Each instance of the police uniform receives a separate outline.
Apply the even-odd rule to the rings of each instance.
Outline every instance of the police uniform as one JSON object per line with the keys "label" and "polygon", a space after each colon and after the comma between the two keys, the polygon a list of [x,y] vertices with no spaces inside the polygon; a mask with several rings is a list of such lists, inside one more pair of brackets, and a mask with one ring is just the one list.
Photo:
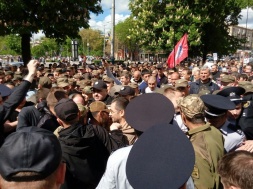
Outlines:
{"label": "police uniform", "polygon": [[239,120],[239,124],[244,133],[245,133],[247,140],[253,140],[253,124],[252,126],[253,120],[253,86],[251,82],[247,81],[242,81],[244,82],[239,82],[239,86],[243,87],[245,89],[245,93],[243,99],[244,103],[243,104],[243,111],[241,116]]}
{"label": "police uniform", "polygon": [[242,130],[238,129],[235,125],[232,124],[227,121],[226,121],[222,127],[221,126],[220,130],[225,140],[224,147],[227,153],[228,152],[233,151],[241,145],[245,140],[245,136]]}
{"label": "police uniform", "polygon": [[239,120],[239,124],[244,133],[245,133],[247,140],[253,140],[253,107],[253,96],[252,94],[244,97],[245,102],[243,104],[243,111],[241,116]]}
{"label": "police uniform", "polygon": [[[235,109],[235,105],[229,98],[219,95],[204,95],[200,97],[204,102],[207,108],[206,112],[206,116],[209,120],[216,119],[221,116],[225,115],[229,109],[230,110]],[[213,125],[218,128],[220,128],[219,129],[223,136],[225,141],[224,146],[226,152],[229,152],[234,150],[240,146],[245,139],[245,135],[243,133],[240,129],[236,128],[237,127],[227,121],[222,125]]]}

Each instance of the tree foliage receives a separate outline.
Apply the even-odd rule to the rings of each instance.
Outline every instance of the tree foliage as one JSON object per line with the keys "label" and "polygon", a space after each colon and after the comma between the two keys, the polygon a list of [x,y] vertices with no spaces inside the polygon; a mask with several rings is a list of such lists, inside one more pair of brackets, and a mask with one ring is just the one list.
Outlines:
{"label": "tree foliage", "polygon": [[60,47],[57,43],[55,39],[43,38],[41,39],[41,43],[32,47],[32,55],[35,57],[49,56],[54,56],[59,55]]}
{"label": "tree foliage", "polygon": [[80,50],[82,51],[82,54],[91,55],[100,55],[100,57],[103,53],[103,43],[104,37],[101,32],[102,31],[90,29],[82,29],[81,31],[80,29],[79,35],[81,36],[81,40],[79,43]]}
{"label": "tree foliage", "polygon": [[126,50],[127,51],[134,52],[138,46],[138,42],[135,36],[133,35],[132,34],[131,30],[134,23],[133,24],[134,20],[130,17],[123,21],[119,22],[115,27],[116,38],[118,42],[118,47],[120,47]]}
{"label": "tree foliage", "polygon": [[89,27],[88,21],[90,18],[90,12],[97,14],[101,13],[102,11],[100,3],[101,0],[56,0],[52,1],[48,0],[14,0],[8,1],[4,0],[0,0],[0,35],[13,34],[19,34],[22,38],[22,52],[24,61],[27,62],[27,59],[30,54],[30,41],[31,33],[36,33],[42,29],[46,37],[50,38],[54,38],[58,40],[64,41],[67,37],[73,38],[77,37],[80,27],[87,28]]}
{"label": "tree foliage", "polygon": [[129,5],[134,21],[134,26],[132,30],[134,36],[138,38],[141,46],[146,49],[154,51],[161,50],[168,52],[172,50],[175,43],[182,37],[184,33],[188,33],[188,41],[190,48],[190,55],[200,55],[204,56],[209,52],[217,52],[221,54],[225,54],[237,48],[239,42],[236,38],[229,36],[228,26],[238,24],[238,20],[241,9],[237,2],[233,0],[185,0],[181,1],[173,0],[131,0]]}
{"label": "tree foliage", "polygon": [[252,7],[253,9],[253,0],[236,0],[242,9],[243,8]]}

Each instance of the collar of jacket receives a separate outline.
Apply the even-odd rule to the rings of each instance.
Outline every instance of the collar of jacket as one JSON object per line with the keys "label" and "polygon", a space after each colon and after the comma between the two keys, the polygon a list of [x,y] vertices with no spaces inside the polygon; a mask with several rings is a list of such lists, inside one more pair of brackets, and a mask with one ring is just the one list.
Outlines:
{"label": "collar of jacket", "polygon": [[[212,81],[209,77],[209,80],[206,84],[208,83],[209,87],[211,85]],[[196,84],[198,85],[202,84],[201,83],[200,79],[196,81]]]}
{"label": "collar of jacket", "polygon": [[188,137],[189,136],[196,134],[196,133],[201,132],[210,128],[210,123],[206,123],[205,125],[198,127],[194,129],[189,130],[187,133]]}

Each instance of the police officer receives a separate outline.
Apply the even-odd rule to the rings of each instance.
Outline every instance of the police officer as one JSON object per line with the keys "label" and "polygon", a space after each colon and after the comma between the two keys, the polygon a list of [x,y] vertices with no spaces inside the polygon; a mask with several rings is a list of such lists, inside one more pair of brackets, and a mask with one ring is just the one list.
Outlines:
{"label": "police officer", "polygon": [[221,131],[225,140],[224,147],[227,153],[228,152],[233,151],[237,148],[242,145],[243,141],[245,141],[245,136],[243,132],[234,125],[232,124],[227,120],[228,114],[227,115],[228,110],[232,110],[236,107],[234,103],[229,100],[228,98],[218,95],[204,95],[200,97],[203,101],[204,102],[207,109],[205,111],[205,116],[207,120],[208,121],[215,127]]}
{"label": "police officer", "polygon": [[244,133],[245,133],[247,140],[253,140],[253,124],[252,126],[253,120],[253,86],[251,82],[245,81],[241,81],[243,82],[239,82],[239,86],[243,87],[245,90],[243,97],[244,102],[243,103],[243,111],[241,116],[239,120],[239,124]]}

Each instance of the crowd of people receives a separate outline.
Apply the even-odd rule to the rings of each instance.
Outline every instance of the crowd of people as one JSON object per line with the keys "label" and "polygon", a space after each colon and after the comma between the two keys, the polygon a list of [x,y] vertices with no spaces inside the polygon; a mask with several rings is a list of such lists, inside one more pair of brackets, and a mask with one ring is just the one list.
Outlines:
{"label": "crowd of people", "polygon": [[85,62],[72,66],[65,63],[53,64],[46,68],[36,60],[31,60],[26,67],[6,67],[0,71],[0,185],[1,189],[9,188],[21,189],[25,188],[44,189],[48,188],[75,189],[110,189],[117,188],[121,189],[142,188],[183,188],[192,189],[227,188],[246,189],[253,188],[252,170],[253,160],[253,75],[252,64],[245,65],[236,61],[220,62],[213,64],[211,68],[194,63],[181,64],[172,69],[168,68],[166,63],[135,62],[112,65],[102,58],[101,65],[85,64]]}

